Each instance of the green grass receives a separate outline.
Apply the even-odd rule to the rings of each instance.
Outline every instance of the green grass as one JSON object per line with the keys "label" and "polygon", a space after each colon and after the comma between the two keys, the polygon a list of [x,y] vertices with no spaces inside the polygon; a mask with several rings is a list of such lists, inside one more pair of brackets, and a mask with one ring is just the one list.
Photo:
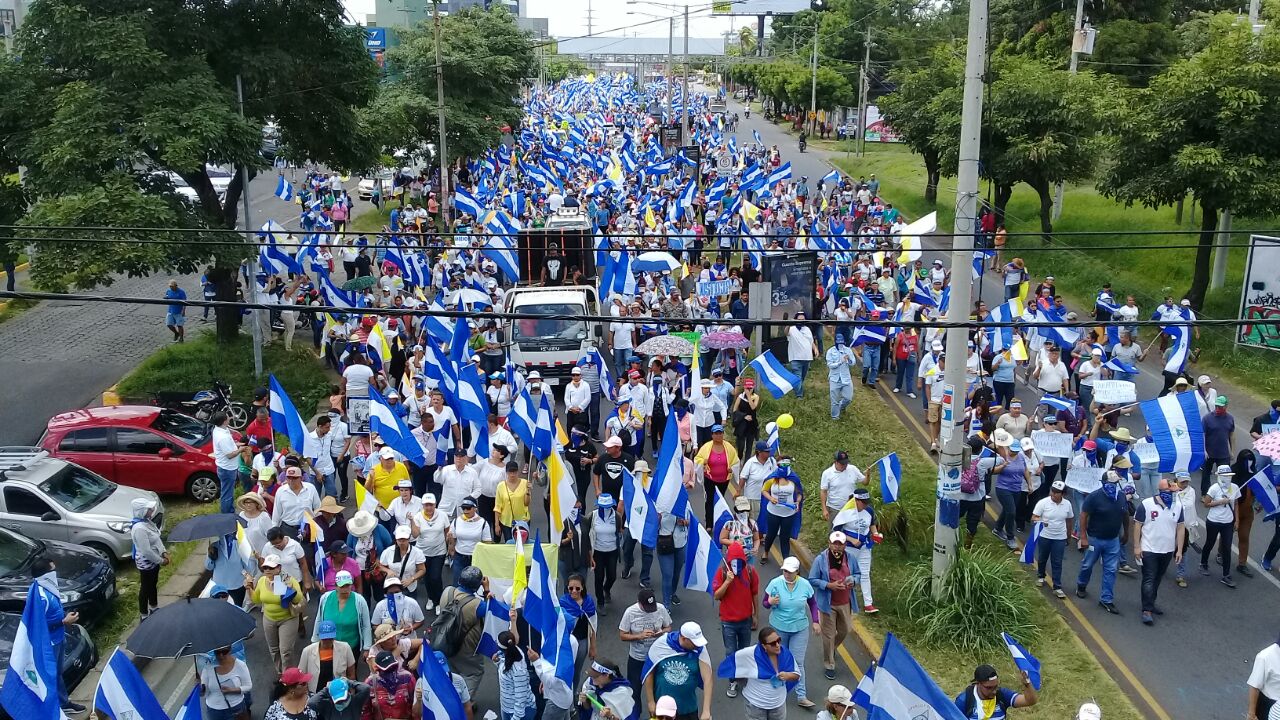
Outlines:
{"label": "green grass", "polygon": [[15,317],[26,310],[36,306],[39,301],[20,299],[16,299],[5,302],[0,302],[0,324]]}
{"label": "green grass", "polygon": [[[807,498],[801,538],[809,548],[824,548],[829,526],[821,517],[818,481],[837,450],[846,450],[857,467],[866,468],[888,452],[897,451],[903,471],[900,503],[884,507],[875,501],[886,542],[875,550],[874,578],[879,615],[860,616],[870,630],[880,638],[891,631],[897,634],[949,694],[958,693],[970,680],[974,665],[991,662],[1005,679],[1018,677],[1010,657],[1003,649],[975,655],[950,648],[929,646],[924,640],[924,630],[909,619],[898,590],[908,584],[915,564],[931,561],[936,465],[876,393],[857,385],[855,399],[838,422],[830,419],[824,368],[819,361],[806,384],[806,396],[802,401],[789,396],[778,402],[766,397],[762,415],[770,420],[785,411],[795,418],[793,429],[781,431],[780,448],[795,459],[795,467],[805,487]],[[1042,662],[1046,683],[1039,706],[1018,712],[1018,718],[1046,720],[1072,717],[1082,698],[1091,697],[1107,710],[1108,719],[1136,720],[1139,716],[1134,706],[1053,608],[1048,597],[1029,590],[1031,620],[1040,630],[1040,642],[1019,638]],[[985,532],[974,545],[1009,563],[1014,562],[1006,548]],[[1031,589],[1032,576],[1015,567],[1014,572]],[[871,477],[872,494],[878,499],[879,478]],[[997,636],[1004,628],[994,627],[990,631]]]}
{"label": "green grass", "polygon": [[[138,618],[138,596],[140,589],[139,576],[135,566],[126,560],[117,570],[116,583],[118,594],[110,610],[90,632],[93,641],[100,651],[114,647],[123,641],[125,632]],[[218,511],[217,503],[202,504],[186,498],[167,498],[165,502],[165,527],[172,528],[176,523],[196,515]],[[166,544],[171,558],[170,564],[161,568],[159,582],[161,588],[198,545],[194,542]]]}
{"label": "green grass", "polygon": [[[1044,250],[1039,236],[1010,237],[1007,253],[1011,258],[1025,247],[1024,257],[1033,278],[1051,274],[1074,308],[1090,309],[1100,285],[1109,280],[1119,300],[1132,293],[1146,318],[1168,293],[1180,298],[1189,287],[1195,264],[1195,248],[1169,248],[1196,243],[1196,234],[1184,234],[1059,236],[1052,250]],[[846,153],[833,158],[838,167],[857,178],[875,173],[881,184],[880,194],[912,220],[937,210],[939,231],[948,232],[954,225],[955,178],[942,178],[936,206],[924,202],[925,173],[920,158],[903,145],[869,143],[863,159]],[[1055,231],[1148,231],[1197,230],[1199,216],[1193,224],[1189,199],[1179,226],[1174,208],[1127,208],[1099,195],[1090,183],[1066,186],[1062,217],[1054,226]],[[1199,346],[1204,349],[1199,362],[1191,371],[1223,375],[1263,402],[1280,394],[1280,375],[1274,373],[1275,352],[1234,346],[1234,328],[1204,328]],[[1274,228],[1280,221],[1274,218],[1234,222],[1225,286],[1208,294],[1202,315],[1211,318],[1237,318],[1250,229]],[[1016,187],[1007,208],[1006,224],[1010,232],[1039,233],[1038,196],[1024,184]],[[1143,248],[1108,251],[1107,246],[1143,246]],[[1143,329],[1143,338],[1154,338],[1154,330]],[[985,182],[980,188],[985,198],[987,190]],[[851,147],[843,142],[839,151]]]}
{"label": "green grass", "polygon": [[329,394],[330,379],[311,346],[309,333],[299,332],[295,337],[295,348],[291,351],[285,350],[281,342],[275,341],[263,349],[264,377],[253,377],[252,340],[247,333],[242,333],[231,343],[219,344],[211,330],[190,334],[186,343],[169,345],[150,356],[118,383],[117,392],[123,397],[146,397],[151,393],[163,390],[190,390],[194,392],[209,387],[210,377],[216,377],[232,386],[235,399],[246,402],[252,399],[253,389],[267,385],[267,374],[274,374],[304,416],[309,417],[319,402]]}
{"label": "green grass", "polygon": [[383,227],[389,225],[390,212],[392,208],[391,204],[384,202],[382,209],[372,208],[353,217],[350,226],[350,231],[361,232],[381,232]]}

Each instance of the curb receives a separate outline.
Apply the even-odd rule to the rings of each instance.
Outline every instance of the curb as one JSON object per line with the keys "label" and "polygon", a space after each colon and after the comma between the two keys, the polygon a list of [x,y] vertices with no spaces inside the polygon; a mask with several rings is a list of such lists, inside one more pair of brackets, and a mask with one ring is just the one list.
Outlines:
{"label": "curb", "polygon": [[[29,269],[30,265],[30,261],[17,265],[15,268],[15,274]],[[9,305],[10,300],[0,301],[0,309],[1,309]],[[0,270],[0,278],[7,280],[8,274],[6,271]]]}
{"label": "curb", "polygon": [[102,393],[101,400],[102,406],[119,406],[124,404],[123,398],[118,394],[117,389],[118,383],[115,383]]}

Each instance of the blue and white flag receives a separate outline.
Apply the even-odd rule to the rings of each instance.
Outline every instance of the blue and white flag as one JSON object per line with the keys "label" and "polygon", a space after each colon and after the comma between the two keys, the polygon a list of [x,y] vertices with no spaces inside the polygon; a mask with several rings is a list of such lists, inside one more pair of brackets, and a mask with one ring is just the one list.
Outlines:
{"label": "blue and white flag", "polygon": [[1044,527],[1045,522],[1036,522],[1033,525],[1021,553],[1020,559],[1022,563],[1030,565],[1034,563],[1036,558],[1036,546]]}
{"label": "blue and white flag", "polygon": [[563,609],[557,608],[556,619],[552,628],[542,631],[542,645],[539,649],[540,657],[535,667],[542,682],[542,695],[548,699],[553,700],[555,705],[572,705],[574,701],[574,683],[576,644],[572,631],[576,619],[570,618]]}
{"label": "blue and white flag", "polygon": [[790,162],[786,162],[772,171],[768,176],[766,182],[766,186],[771,188],[777,184],[792,177],[792,170]]}
{"label": "blue and white flag", "polygon": [[291,449],[300,454],[304,454],[307,432],[305,422],[278,380],[271,374],[269,378],[269,415],[274,431],[288,437]]}
{"label": "blue and white flag", "polygon": [[752,129],[753,138],[756,144],[763,146],[764,144],[760,135],[756,129]]}
{"label": "blue and white flag", "polygon": [[711,524],[711,535],[718,545],[722,533],[722,529],[733,519],[733,514],[723,494],[718,488],[715,489],[716,499],[712,513],[713,521]]}
{"label": "blue and white flag", "polygon": [[643,488],[640,479],[624,468],[622,482],[622,500],[626,527],[631,537],[643,546],[651,549],[655,547],[659,533],[660,517],[653,500]]}
{"label": "blue and white flag", "polygon": [[[738,678],[773,681],[780,672],[798,673],[794,656],[786,646],[781,646],[776,669],[763,646],[756,644],[739,650],[725,658],[720,664],[717,670],[718,677],[732,680]],[[785,682],[787,692],[792,691],[798,684],[798,680]]]}
{"label": "blue and white flag", "polygon": [[839,186],[841,176],[838,170],[833,169],[831,172],[821,178],[820,183],[824,185],[830,184]]}
{"label": "blue and white flag", "polygon": [[662,441],[655,463],[655,469],[647,491],[659,513],[673,513],[683,515],[676,506],[683,486],[683,464],[686,460],[681,452],[676,413],[668,413]]}
{"label": "blue and white flag", "polygon": [[200,686],[197,682],[188,697],[178,711],[173,720],[201,720],[203,704],[200,691]]}
{"label": "blue and white flag", "polygon": [[280,199],[287,202],[292,202],[294,198],[294,189],[282,174],[279,178],[275,194]]}
{"label": "blue and white flag", "polygon": [[901,464],[895,451],[877,461],[876,466],[881,482],[882,503],[893,503],[898,501],[901,478]]}
{"label": "blue and white flag", "polygon": [[[993,353],[998,353],[1013,347],[1013,327],[991,327],[983,331],[988,346]],[[1021,304],[1017,298],[1012,298],[991,310],[989,317],[990,322],[1011,322],[1022,315],[1022,309]]]}
{"label": "blue and white flag", "polygon": [[542,392],[533,430],[532,442],[528,443],[529,450],[540,460],[546,461],[552,452],[556,433],[555,426],[556,420],[550,392]]}
{"label": "blue and white flag", "polygon": [[749,365],[756,373],[759,380],[775,399],[779,399],[791,391],[800,384],[800,377],[790,372],[773,354],[770,350],[765,350],[762,354],[751,361]]}
{"label": "blue and white flag", "polygon": [[468,213],[479,219],[484,215],[484,208],[478,199],[462,187],[456,188],[454,203],[456,208],[461,211]]}
{"label": "blue and white flag", "polygon": [[1074,411],[1077,405],[1075,401],[1054,395],[1045,394],[1041,397],[1039,404],[1047,406],[1057,411]]}
{"label": "blue and white flag", "polygon": [[94,702],[96,710],[115,720],[167,720],[167,715],[153,692],[132,662],[118,647],[111,656],[100,678]]}
{"label": "blue and white flag", "polygon": [[[711,668],[710,657],[706,646],[692,650],[685,649],[679,642],[681,634],[679,630],[673,630],[658,639],[651,645],[642,668],[641,683],[652,672],[656,665],[667,659],[681,655],[691,655],[696,657],[699,662]],[[697,684],[701,688],[701,674],[696,674]]]}
{"label": "blue and white flag", "polygon": [[1172,338],[1174,342],[1173,346],[1170,350],[1164,368],[1165,372],[1181,373],[1185,368],[1190,355],[1191,333],[1190,327],[1169,325],[1170,326],[1161,326],[1161,330]]}
{"label": "blue and white flag", "polygon": [[1139,374],[1137,368],[1117,358],[1113,358],[1104,363],[1103,367],[1114,372],[1132,374]]}
{"label": "blue and white flag", "polygon": [[507,419],[509,430],[527,446],[532,446],[538,417],[538,407],[534,402],[526,386],[518,392],[513,391],[512,409]]}
{"label": "blue and white flag", "polygon": [[1261,469],[1245,483],[1243,487],[1252,490],[1254,497],[1264,510],[1264,520],[1269,519],[1280,513],[1280,496],[1270,473],[1276,466],[1272,465]]}
{"label": "blue and white flag", "polygon": [[713,581],[717,570],[724,562],[718,541],[712,539],[706,527],[698,522],[690,509],[686,508],[686,516],[690,525],[685,553],[685,566],[683,584],[685,588],[703,590],[710,594],[714,594]]}
{"label": "blue and white flag", "polygon": [[369,391],[370,395],[369,412],[369,424],[371,432],[378,434],[385,444],[415,464],[421,466],[427,463],[421,446],[411,433],[404,419],[395,413],[380,392],[371,387]]}
{"label": "blue and white flag", "polygon": [[1022,645],[1007,632],[1003,632],[1002,636],[1007,647],[1011,654],[1018,669],[1026,673],[1032,685],[1038,692],[1041,688],[1042,677],[1040,661],[1026,650]]}
{"label": "blue and white flag", "polygon": [[861,707],[870,711],[871,707],[870,703],[874,685],[875,665],[874,660],[861,678],[852,695],[852,702],[857,706]]}
{"label": "blue and white flag", "polygon": [[1138,403],[1150,430],[1151,436],[1159,454],[1159,472],[1194,471],[1200,468],[1205,459],[1204,431],[1194,393],[1172,393],[1156,399]]}
{"label": "blue and white flag", "polygon": [[859,324],[854,327],[852,332],[852,336],[849,340],[849,347],[855,347],[869,343],[885,343],[888,339],[888,328],[881,326],[870,326]]}
{"label": "blue and white flag", "polygon": [[529,575],[523,604],[524,615],[531,627],[549,629],[555,626],[559,606],[555,591],[555,586],[551,581],[551,573],[540,540],[540,531],[535,535],[532,552],[528,567]]}
{"label": "blue and white flag", "polygon": [[488,658],[501,651],[497,639],[502,631],[509,629],[510,623],[510,608],[491,594],[486,601],[485,613],[482,634],[477,646],[475,654]]}
{"label": "blue and white flag", "polygon": [[33,720],[37,718],[65,720],[66,716],[60,708],[57,687],[60,658],[56,658],[50,638],[46,614],[50,601],[37,583],[33,582],[29,588],[21,619],[12,642],[7,672],[0,690],[0,704],[11,717]]}
{"label": "blue and white flag", "polygon": [[422,688],[421,715],[422,720],[455,720],[466,717],[462,702],[453,684],[450,674],[441,663],[435,661],[434,657],[428,657],[419,663],[420,682],[418,687]]}
{"label": "blue and white flag", "polygon": [[877,664],[869,700],[869,720],[965,720],[964,714],[951,697],[947,696],[900,642],[892,632],[886,638],[883,652]]}

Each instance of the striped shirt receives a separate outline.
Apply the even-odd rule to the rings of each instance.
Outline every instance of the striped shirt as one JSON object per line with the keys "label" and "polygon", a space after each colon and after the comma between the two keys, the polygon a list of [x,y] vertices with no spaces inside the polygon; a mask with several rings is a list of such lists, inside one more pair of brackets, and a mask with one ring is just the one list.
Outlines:
{"label": "striped shirt", "polygon": [[517,717],[524,717],[526,708],[533,707],[537,704],[530,685],[528,664],[522,659],[512,664],[509,669],[504,669],[506,662],[500,652],[496,661],[500,694],[500,709],[504,716],[513,715]]}

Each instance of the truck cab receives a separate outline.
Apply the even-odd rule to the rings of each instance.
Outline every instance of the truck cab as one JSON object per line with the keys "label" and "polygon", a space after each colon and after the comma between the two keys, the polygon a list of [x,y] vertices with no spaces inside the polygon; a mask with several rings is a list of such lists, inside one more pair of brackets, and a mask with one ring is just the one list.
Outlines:
{"label": "truck cab", "polygon": [[509,290],[504,297],[504,312],[539,315],[546,317],[505,320],[504,328],[509,344],[509,354],[512,362],[528,371],[537,370],[547,385],[560,385],[568,382],[571,371],[586,348],[599,345],[603,340],[603,325],[563,316],[598,316],[600,312],[596,289],[590,286],[564,286],[560,287],[520,287]]}

